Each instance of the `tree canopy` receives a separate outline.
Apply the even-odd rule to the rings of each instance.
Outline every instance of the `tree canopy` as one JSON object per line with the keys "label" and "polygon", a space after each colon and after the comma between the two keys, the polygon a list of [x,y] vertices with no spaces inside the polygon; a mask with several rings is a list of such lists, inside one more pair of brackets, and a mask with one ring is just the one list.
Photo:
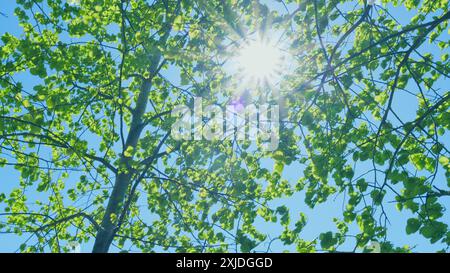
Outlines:
{"label": "tree canopy", "polygon": [[[449,131],[450,127],[449,60],[449,4],[447,0],[350,1],[346,0],[286,0],[270,1],[248,0],[18,0],[13,13],[0,15],[17,18],[18,26],[3,25],[0,46],[0,172],[0,232],[17,234],[20,252],[68,252],[67,241],[92,246],[92,252],[125,251],[217,252],[290,251],[369,251],[367,244],[377,241],[383,252],[407,252],[415,249],[397,244],[391,233],[406,235],[416,233],[445,252],[450,246],[449,218],[445,211],[450,205]],[[290,69],[276,72],[282,76],[276,85],[254,85],[250,94],[241,97],[244,105],[255,104],[262,99],[280,105],[279,143],[275,151],[264,149],[261,142],[231,138],[224,140],[178,140],[170,134],[176,118],[170,113],[178,105],[193,106],[195,97],[201,97],[204,103],[224,107],[235,99],[237,90],[241,89],[242,79],[226,68],[227,62],[235,56],[237,47],[255,33],[270,37],[279,33],[289,55]],[[331,204],[338,212],[334,227],[316,225],[317,235],[306,239],[302,233],[308,225],[307,208],[314,211],[323,204]],[[392,215],[388,207],[395,207],[404,218],[400,231],[391,229]],[[274,91],[280,98],[271,100]],[[280,245],[276,250],[271,248],[272,243]],[[267,230],[267,224],[278,227]]]}

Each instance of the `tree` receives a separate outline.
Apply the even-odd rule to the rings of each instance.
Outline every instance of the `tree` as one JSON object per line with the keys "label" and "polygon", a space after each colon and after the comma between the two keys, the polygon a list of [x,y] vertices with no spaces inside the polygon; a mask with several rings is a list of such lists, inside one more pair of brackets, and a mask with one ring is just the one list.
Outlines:
{"label": "tree", "polygon": [[[92,243],[94,253],[115,250],[214,252],[233,251],[252,252],[279,240],[285,247],[294,246],[298,252],[352,250],[366,247],[370,241],[379,241],[382,251],[410,251],[389,240],[389,213],[384,209],[393,202],[409,218],[405,224],[405,234],[417,233],[448,250],[450,243],[450,230],[444,216],[450,195],[449,132],[450,124],[448,31],[449,1],[322,1],[275,1],[268,6],[257,1],[201,0],[82,0],[78,3],[55,0],[18,0],[14,15],[20,23],[22,35],[3,34],[0,50],[1,151],[0,164],[5,173],[18,173],[17,182],[10,179],[1,183],[15,186],[12,190],[0,190],[1,232],[31,236],[20,247],[20,251],[69,251],[63,242]],[[274,152],[263,149],[261,143],[235,139],[182,141],[172,138],[171,129],[176,119],[170,112],[178,105],[193,105],[194,97],[202,97],[205,103],[226,106],[241,82],[224,69],[224,63],[235,54],[233,49],[250,34],[282,31],[287,38],[295,69],[285,76],[278,89],[282,109],[278,148]],[[311,208],[345,195],[341,217],[335,220],[336,230],[321,230],[315,239],[304,239],[301,232],[308,223],[305,215],[288,207],[282,201],[293,196]],[[273,91],[266,85],[258,85],[256,94],[246,97],[246,103],[254,103]],[[274,223],[282,228],[276,235],[261,231],[261,222]],[[412,11],[410,18],[397,18],[389,12],[395,7]],[[297,165],[296,182],[285,177],[285,169]],[[406,118],[400,112],[406,107],[416,112]],[[287,12],[276,11],[270,5],[285,5]],[[351,228],[356,222],[358,230]]]}

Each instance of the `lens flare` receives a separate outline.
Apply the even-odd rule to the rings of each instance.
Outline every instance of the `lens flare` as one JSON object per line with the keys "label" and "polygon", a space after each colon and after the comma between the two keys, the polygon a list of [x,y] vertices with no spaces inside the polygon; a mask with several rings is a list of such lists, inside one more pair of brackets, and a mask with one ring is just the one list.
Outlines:
{"label": "lens flare", "polygon": [[246,81],[255,84],[267,83],[272,84],[281,77],[281,67],[283,62],[284,56],[282,49],[275,43],[271,41],[258,38],[247,42],[240,47],[236,58],[236,62],[240,76]]}

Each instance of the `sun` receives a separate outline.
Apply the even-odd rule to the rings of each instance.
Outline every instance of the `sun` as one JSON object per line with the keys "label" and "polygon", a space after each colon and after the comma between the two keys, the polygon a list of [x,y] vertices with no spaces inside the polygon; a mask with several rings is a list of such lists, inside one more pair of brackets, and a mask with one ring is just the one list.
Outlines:
{"label": "sun", "polygon": [[247,81],[258,84],[268,83],[270,84],[275,82],[279,77],[281,71],[280,70],[283,62],[284,56],[282,49],[274,42],[267,39],[258,38],[249,40],[239,47],[236,59],[236,61],[239,73],[242,78]]}

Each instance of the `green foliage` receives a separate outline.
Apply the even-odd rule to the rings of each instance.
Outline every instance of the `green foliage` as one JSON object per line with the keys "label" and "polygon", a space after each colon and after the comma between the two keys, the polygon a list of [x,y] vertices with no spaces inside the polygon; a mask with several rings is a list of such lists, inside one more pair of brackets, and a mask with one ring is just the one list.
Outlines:
{"label": "green foliage", "polygon": [[[449,61],[448,22],[450,18],[448,1],[383,0],[381,5],[370,5],[365,1],[284,1],[292,10],[287,14],[255,1],[244,0],[208,1],[81,0],[80,5],[69,5],[64,1],[18,0],[14,15],[20,24],[21,34],[3,33],[0,45],[0,167],[3,173],[14,174],[17,179],[8,178],[0,188],[0,231],[20,235],[31,233],[33,240],[19,244],[19,250],[25,252],[64,252],[64,242],[95,242],[94,252],[135,249],[143,252],[160,251],[198,252],[270,251],[271,242],[279,240],[284,248],[305,252],[365,249],[368,243],[378,241],[382,252],[410,252],[410,247],[398,247],[390,234],[388,209],[396,206],[405,215],[405,236],[415,233],[448,250],[450,243],[447,209],[450,192],[450,170],[448,144],[450,126]],[[239,77],[228,72],[223,64],[236,53],[236,45],[254,32],[283,32],[294,69],[286,74],[278,87],[282,116],[278,150],[269,153],[260,143],[230,139],[222,141],[179,141],[172,138],[170,128],[175,121],[169,113],[177,105],[193,105],[193,97],[201,96],[206,104],[225,106],[234,98],[241,83]],[[316,237],[306,238],[302,232],[308,224],[306,206],[314,211],[325,203],[341,214],[333,220],[337,230],[321,230],[321,225],[315,227]],[[273,90],[259,85],[248,104],[266,100]],[[414,11],[411,18],[395,18],[390,9]],[[402,107],[415,114],[405,117],[396,107]],[[290,197],[295,201],[296,207],[288,206]]]}

